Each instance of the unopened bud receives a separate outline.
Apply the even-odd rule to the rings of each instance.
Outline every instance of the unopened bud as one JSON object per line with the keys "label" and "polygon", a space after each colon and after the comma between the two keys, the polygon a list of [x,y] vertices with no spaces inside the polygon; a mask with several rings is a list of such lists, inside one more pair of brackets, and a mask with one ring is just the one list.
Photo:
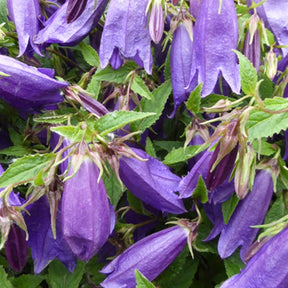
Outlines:
{"label": "unopened bud", "polygon": [[264,60],[264,72],[267,76],[269,79],[273,80],[275,76],[277,73],[278,60],[277,55],[273,52],[272,48],[268,53],[266,53]]}
{"label": "unopened bud", "polygon": [[162,0],[155,0],[152,2],[151,9],[149,23],[149,30],[151,38],[155,44],[158,44],[160,41],[162,37],[164,29],[164,14],[162,4]]}

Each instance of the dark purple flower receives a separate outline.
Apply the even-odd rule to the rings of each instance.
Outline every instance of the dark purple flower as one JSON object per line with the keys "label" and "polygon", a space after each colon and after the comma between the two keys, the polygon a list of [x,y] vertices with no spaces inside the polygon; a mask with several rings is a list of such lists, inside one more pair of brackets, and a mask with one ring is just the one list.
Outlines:
{"label": "dark purple flower", "polygon": [[239,203],[225,228],[222,232],[218,244],[218,252],[222,259],[228,257],[240,246],[242,246],[240,253],[241,258],[244,259],[245,254],[250,245],[251,245],[257,234],[259,229],[252,228],[251,226],[262,224],[269,206],[273,192],[273,182],[271,174],[269,170],[260,170],[256,176],[255,179],[252,191]]}
{"label": "dark purple flower", "polygon": [[[172,42],[171,47],[170,57],[171,73],[171,78],[173,91],[174,105],[174,111],[172,115],[174,115],[178,106],[182,103],[187,100],[193,87],[188,88],[190,80],[191,69],[192,55],[192,51],[193,43],[191,37],[192,37],[192,22],[188,20],[189,25],[185,25],[181,22],[178,26],[174,33]],[[191,31],[187,31],[189,28]]]}
{"label": "dark purple flower", "polygon": [[194,30],[193,57],[192,61],[191,78],[193,79],[198,70],[198,81],[203,83],[202,96],[204,97],[210,94],[213,90],[220,74],[221,73],[223,77],[232,89],[232,91],[239,94],[240,90],[240,77],[236,54],[231,50],[237,48],[238,34],[238,27],[237,16],[233,0],[228,0],[222,1],[221,7],[219,1],[211,0],[202,0],[199,9]]}
{"label": "dark purple flower", "polygon": [[[114,227],[114,220],[111,216],[110,205],[102,178],[99,181],[99,170],[95,163],[87,156],[82,155],[84,158],[79,169],[73,177],[65,182],[62,200],[62,226],[64,238],[75,255],[84,261],[89,261],[101,248],[107,240]],[[73,170],[69,170],[71,175]],[[73,164],[73,160],[73,154],[72,159]]]}
{"label": "dark purple flower", "polygon": [[148,0],[128,0],[124,1],[118,0],[114,0],[110,2],[100,45],[100,53],[99,53],[102,69],[108,65],[109,61],[118,64],[111,67],[115,69],[119,68],[119,58],[133,59],[140,67],[144,67],[148,74],[152,74],[152,65],[153,63],[151,49],[151,40],[147,23],[148,19],[148,15],[145,13],[148,2]]}
{"label": "dark purple flower", "polygon": [[19,55],[17,56],[22,56],[26,52],[29,57],[32,57],[34,50],[38,54],[42,56],[41,51],[41,47],[33,42],[34,37],[40,29],[41,18],[43,18],[40,9],[39,0],[24,0],[26,1],[18,0],[7,0],[7,6],[10,18],[11,18],[15,25],[18,37],[19,45]]}
{"label": "dark purple flower", "polygon": [[287,288],[288,275],[287,262],[286,260],[288,256],[288,247],[287,243],[288,235],[288,227],[267,242],[263,246],[249,262],[243,271],[239,274],[235,275],[223,283],[220,288],[238,288],[242,287],[249,288],[272,288]]}
{"label": "dark purple flower", "polygon": [[63,97],[59,94],[59,89],[66,87],[69,83],[65,82],[61,82],[56,80],[50,76],[55,72],[50,69],[40,69],[38,70],[34,67],[30,66],[8,56],[0,55],[0,71],[8,76],[1,76],[0,83],[0,97],[11,105],[18,109],[27,110],[40,109],[63,101]]}
{"label": "dark purple flower", "polygon": [[37,274],[41,272],[49,263],[51,261],[57,258],[65,265],[68,270],[72,272],[76,266],[76,258],[68,246],[63,238],[63,234],[61,224],[61,211],[58,211],[56,219],[56,230],[57,234],[55,240],[54,238],[51,226],[51,220],[49,203],[47,197],[43,196],[28,209],[30,213],[25,216],[25,221],[27,225],[29,236],[28,244],[31,249],[32,256],[34,263],[34,272]]}
{"label": "dark purple flower", "polygon": [[135,158],[129,158],[124,156],[120,158],[120,178],[131,193],[144,202],[157,209],[163,212],[169,212],[175,214],[180,214],[186,212],[185,208],[181,199],[174,193],[177,189],[181,178],[171,172],[168,167],[158,160],[150,156],[140,149],[133,148],[132,150],[139,156],[147,161],[141,161]]}
{"label": "dark purple flower", "polygon": [[87,4],[87,1],[89,0],[69,0],[67,1],[68,3],[66,13],[66,22],[69,23],[74,21],[80,17],[84,10]]}
{"label": "dark purple flower", "polygon": [[135,269],[139,270],[146,278],[151,281],[157,277],[169,264],[171,264],[187,243],[187,238],[190,230],[177,225],[177,226],[162,230],[147,237],[137,242],[126,250],[101,270],[101,273],[108,274],[107,278],[100,285],[105,288],[115,288],[121,287],[132,288],[136,287],[135,273]]}
{"label": "dark purple flower", "polygon": [[86,7],[81,15],[74,21],[70,23],[66,23],[66,13],[68,2],[66,1],[45,23],[45,28],[39,31],[33,42],[40,44],[45,43],[47,44],[52,43],[69,45],[73,46],[79,42],[86,37],[91,30],[96,26],[106,7],[108,0],[98,0],[95,8],[95,0],[88,0]]}
{"label": "dark purple flower", "polygon": [[260,38],[260,34],[258,30],[255,33],[255,34],[251,42],[250,37],[251,37],[249,32],[246,33],[243,50],[243,54],[247,57],[256,69],[258,72],[260,65],[261,55]]}

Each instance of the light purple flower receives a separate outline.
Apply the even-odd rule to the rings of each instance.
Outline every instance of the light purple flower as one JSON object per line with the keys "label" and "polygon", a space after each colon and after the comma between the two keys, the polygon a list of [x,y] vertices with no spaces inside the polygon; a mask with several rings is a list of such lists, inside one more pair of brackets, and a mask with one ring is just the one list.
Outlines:
{"label": "light purple flower", "polygon": [[249,262],[245,269],[241,273],[234,276],[223,283],[220,288],[238,288],[242,287],[249,288],[287,288],[288,274],[287,264],[288,250],[287,240],[288,238],[288,227],[267,242],[263,246]]}
{"label": "light purple flower", "polygon": [[231,50],[237,48],[238,34],[238,27],[237,16],[233,0],[228,0],[222,1],[221,10],[219,14],[219,1],[211,0],[202,0],[199,9],[194,30],[193,56],[192,65],[191,80],[198,71],[198,81],[203,83],[202,97],[204,97],[210,94],[213,90],[220,74],[221,73],[223,77],[232,89],[232,91],[239,94],[240,90],[240,77],[236,54]]}
{"label": "light purple flower", "polygon": [[[65,182],[62,200],[62,226],[64,238],[75,255],[83,261],[89,261],[101,248],[107,240],[114,227],[114,220],[111,216],[110,205],[102,178],[101,178],[98,184],[99,170],[95,163],[87,156],[83,156],[85,157],[79,169],[73,177]],[[70,174],[71,176],[72,171],[71,169]]]}
{"label": "light purple flower", "polygon": [[176,225],[177,226],[162,230],[147,237],[137,242],[126,250],[101,270],[101,272],[109,275],[101,284],[102,287],[107,288],[132,288],[136,287],[136,282],[134,273],[135,269],[139,270],[146,278],[151,281],[157,277],[169,264],[171,264],[187,243],[187,238],[189,234],[189,230],[183,227]]}
{"label": "light purple flower", "polygon": [[64,44],[70,46],[76,45],[79,42],[86,37],[89,32],[96,26],[106,7],[108,0],[98,0],[95,9],[95,0],[88,0],[87,4],[84,10],[81,15],[74,21],[70,23],[66,23],[66,13],[68,2],[66,1],[45,23],[45,28],[39,31],[39,32],[35,38],[34,42],[38,44],[46,43],[47,44],[51,43]]}
{"label": "light purple flower", "polygon": [[158,160],[150,156],[140,149],[132,148],[133,151],[139,156],[148,161],[141,161],[135,158],[130,158],[123,156],[120,159],[120,178],[131,193],[144,202],[157,209],[163,212],[169,212],[175,214],[181,214],[186,212],[185,208],[181,199],[174,193],[177,189],[181,178],[171,172],[168,167]]}
{"label": "light purple flower", "polygon": [[155,44],[158,44],[162,38],[163,33],[164,29],[164,14],[162,4],[162,0],[154,0],[152,3],[152,4],[149,21],[149,30],[151,38]]}
{"label": "light purple flower", "polygon": [[0,55],[0,71],[8,76],[2,76],[0,80],[0,97],[11,105],[18,109],[22,109],[29,110],[45,108],[47,106],[58,103],[63,101],[63,97],[59,94],[59,89],[66,87],[69,83],[58,81],[52,78],[54,73],[53,69],[40,69],[38,70],[34,67],[30,66],[8,56]]}
{"label": "light purple flower", "polygon": [[100,55],[101,67],[102,69],[106,67],[110,60],[110,63],[116,62],[117,66],[111,66],[115,69],[119,68],[119,58],[133,59],[140,67],[144,67],[148,74],[152,74],[152,65],[153,63],[151,49],[151,40],[148,27],[148,16],[145,12],[149,0],[128,0],[124,1],[118,0],[111,0],[109,6],[101,40],[99,57]]}
{"label": "light purple flower", "polygon": [[87,4],[87,1],[89,0],[69,0],[67,1],[68,3],[66,13],[66,22],[69,23],[74,21],[80,17],[84,10]]}
{"label": "light purple flower", "polygon": [[42,16],[40,9],[39,0],[24,0],[26,1],[18,0],[7,0],[7,6],[10,18],[11,18],[15,25],[18,37],[19,45],[19,55],[17,56],[22,56],[26,52],[29,57],[32,57],[34,50],[38,54],[42,56],[41,51],[41,47],[33,42],[33,39],[40,29],[41,20]]}
{"label": "light purple flower", "polygon": [[273,192],[273,182],[271,174],[268,170],[260,170],[256,176],[255,179],[252,191],[239,203],[229,221],[227,225],[222,232],[218,244],[218,251],[221,258],[229,257],[239,246],[242,246],[240,253],[241,258],[244,259],[245,254],[250,245],[251,245],[257,234],[259,229],[253,228],[250,226],[262,224],[269,206]]}

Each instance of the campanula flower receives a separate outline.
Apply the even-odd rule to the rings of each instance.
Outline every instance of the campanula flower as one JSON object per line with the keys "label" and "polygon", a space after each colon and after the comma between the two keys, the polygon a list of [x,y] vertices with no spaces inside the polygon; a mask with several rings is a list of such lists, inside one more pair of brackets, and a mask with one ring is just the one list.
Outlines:
{"label": "campanula flower", "polygon": [[41,51],[41,47],[33,42],[35,36],[39,31],[41,26],[41,22],[40,22],[43,17],[41,13],[39,1],[37,0],[24,0],[26,1],[18,0],[7,0],[7,5],[9,16],[15,25],[18,37],[19,45],[19,52],[18,56],[22,56],[26,52],[29,57],[32,57],[34,51],[38,54],[42,56]]}
{"label": "campanula flower", "polygon": [[60,94],[59,90],[67,86],[68,82],[61,82],[52,78],[54,73],[53,69],[37,69],[8,56],[0,55],[0,71],[8,75],[0,77],[0,97],[11,105],[18,109],[26,110],[41,109],[53,104],[55,104],[63,101],[63,98]]}
{"label": "campanula flower", "polygon": [[155,44],[158,44],[162,38],[163,33],[164,29],[164,14],[162,4],[162,0],[152,0],[149,21],[149,30],[151,38]]}
{"label": "campanula flower", "polygon": [[240,274],[235,275],[223,283],[220,288],[238,288],[242,287],[249,288],[272,288],[283,288],[287,287],[288,271],[286,263],[286,260],[288,256],[288,247],[287,243],[288,235],[288,228],[286,228],[267,242],[261,248],[256,254],[248,263],[244,270],[242,270]]}
{"label": "campanula flower", "polygon": [[147,161],[141,161],[135,158],[131,158],[124,156],[120,158],[120,178],[131,193],[144,202],[157,209],[163,212],[167,212],[177,214],[185,213],[185,209],[182,200],[173,192],[176,192],[181,178],[171,172],[168,167],[158,160],[150,156],[140,149],[132,148],[135,153],[143,159]]}
{"label": "campanula flower", "polygon": [[269,206],[273,192],[273,182],[271,174],[269,170],[260,170],[255,178],[252,191],[239,203],[226,226],[223,230],[219,239],[218,246],[218,252],[222,259],[228,257],[240,246],[242,246],[240,253],[241,258],[243,259],[247,250],[252,243],[258,233],[258,229],[253,228],[250,226],[262,224]]}
{"label": "campanula flower", "polygon": [[[109,5],[108,11],[101,40],[99,55],[102,69],[106,67],[110,61],[111,65],[117,59],[116,63],[119,64],[119,58],[133,59],[140,67],[144,67],[148,74],[152,74],[152,65],[153,63],[151,49],[151,40],[148,25],[148,16],[145,12],[149,0],[128,0],[124,1],[118,0],[112,0]],[[115,69],[119,68],[119,65],[115,66],[111,66]]]}
{"label": "campanula flower", "polygon": [[[83,151],[79,151],[79,156],[84,158],[78,170],[74,176],[66,181],[64,187],[61,210],[62,212],[62,226],[64,238],[66,242],[76,256],[84,261],[89,261],[101,248],[107,240],[114,227],[114,220],[111,216],[110,206],[102,177],[99,181],[99,170],[95,163],[90,159],[88,155],[82,155]],[[73,164],[70,170],[70,175],[72,174]],[[75,155],[72,155],[72,164],[74,160]]]}
{"label": "campanula flower", "polygon": [[101,270],[101,273],[104,273],[108,275],[106,279],[101,283],[101,287],[108,288],[120,288],[118,287],[132,288],[136,287],[136,282],[134,273],[135,269],[139,270],[146,278],[151,281],[157,277],[169,264],[171,264],[187,243],[187,238],[189,234],[189,229],[176,225],[176,226],[166,229],[160,231],[142,239],[131,246]]}
{"label": "campanula flower", "polygon": [[222,5],[220,6],[219,1],[211,0],[202,0],[198,12],[193,34],[194,34],[193,53],[191,73],[191,78],[192,80],[198,71],[198,83],[203,82],[202,96],[204,97],[212,93],[220,74],[221,74],[231,88],[233,92],[239,94],[240,90],[240,77],[236,54],[231,50],[237,48],[238,34],[238,29],[237,16],[233,0],[228,0],[222,1]]}
{"label": "campanula flower", "polygon": [[89,0],[70,0],[66,1],[68,2],[66,13],[66,22],[69,23],[74,21],[81,16],[87,4],[87,1]]}
{"label": "campanula flower", "polygon": [[68,2],[66,1],[45,23],[45,28],[39,31],[34,40],[35,43],[40,44],[44,43],[48,44],[52,43],[63,44],[70,46],[72,46],[76,44],[86,37],[91,30],[96,26],[106,7],[108,0],[98,0],[95,8],[95,0],[88,0],[87,4],[84,10],[81,15],[74,21],[70,23],[66,23],[66,13]]}

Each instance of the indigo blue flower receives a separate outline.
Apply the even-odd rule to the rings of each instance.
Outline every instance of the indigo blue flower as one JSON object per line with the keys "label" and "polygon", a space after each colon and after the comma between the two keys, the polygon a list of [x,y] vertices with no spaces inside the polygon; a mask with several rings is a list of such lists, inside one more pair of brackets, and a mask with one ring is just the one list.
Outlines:
{"label": "indigo blue flower", "polygon": [[[145,12],[149,0],[128,0],[124,1],[118,0],[112,0],[109,5],[109,6],[100,45],[100,53],[99,53],[102,69],[108,65],[109,61],[114,69],[118,69],[122,58],[133,59],[140,67],[144,67],[148,74],[152,74],[152,66],[153,62],[151,50],[151,40],[148,27],[148,16]],[[112,65],[114,61],[116,64]]]}

